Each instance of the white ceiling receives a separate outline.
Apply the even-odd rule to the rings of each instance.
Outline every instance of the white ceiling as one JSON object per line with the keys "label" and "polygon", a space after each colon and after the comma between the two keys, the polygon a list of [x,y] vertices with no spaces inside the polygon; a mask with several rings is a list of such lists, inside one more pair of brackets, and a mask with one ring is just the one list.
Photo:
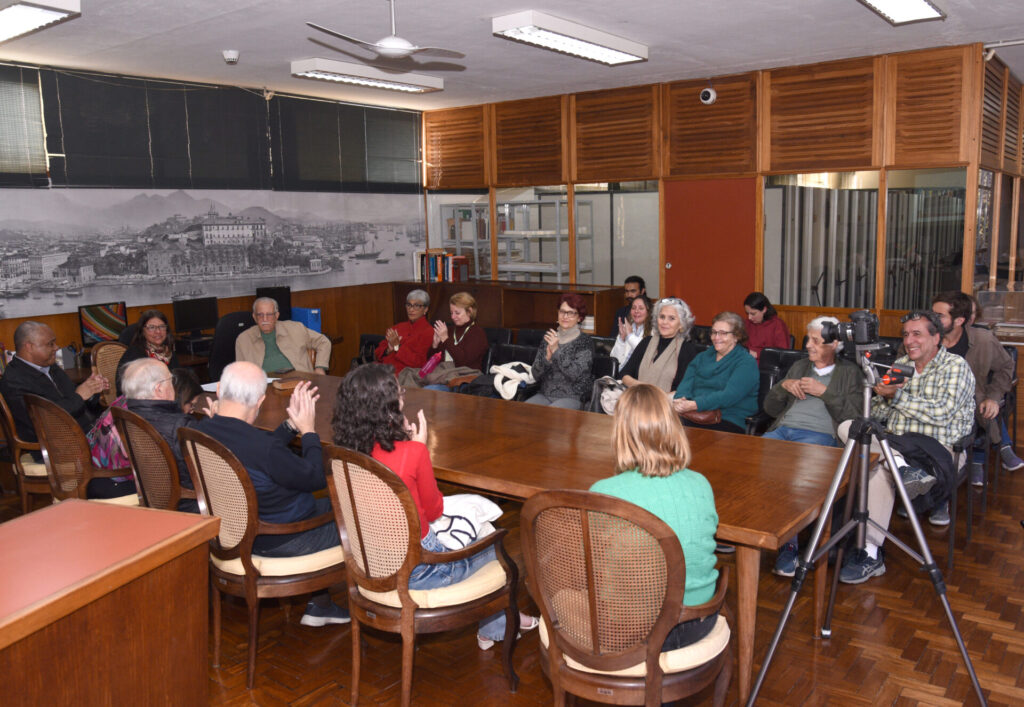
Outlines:
{"label": "white ceiling", "polygon": [[[82,0],[82,17],[0,45],[0,60],[250,87],[373,104],[428,109],[717,75],[929,47],[1024,38],[1024,3],[1020,0],[933,0],[948,16],[947,20],[894,28],[855,0],[624,0],[547,0],[543,4],[520,0],[396,0],[397,34],[418,45],[457,49],[467,56],[460,60],[421,59],[406,68],[444,78],[444,91],[414,96],[290,77],[289,64],[295,59],[319,56],[345,61],[373,56],[355,45],[319,33],[304,25],[308,20],[372,42],[391,33],[386,0]],[[491,17],[526,9],[536,9],[649,45],[649,61],[613,68],[505,40],[491,35]],[[1024,78],[1023,45],[996,51],[1018,77]],[[238,49],[242,57],[236,66],[227,66],[220,55],[223,49]],[[337,49],[313,43],[312,37]]]}

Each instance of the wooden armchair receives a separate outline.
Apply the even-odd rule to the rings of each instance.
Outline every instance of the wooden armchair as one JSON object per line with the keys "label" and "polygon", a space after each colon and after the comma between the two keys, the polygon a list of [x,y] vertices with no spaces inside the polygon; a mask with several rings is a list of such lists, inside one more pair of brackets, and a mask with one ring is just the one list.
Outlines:
{"label": "wooden armchair", "polygon": [[[529,590],[542,612],[540,631],[542,667],[552,682],[556,705],[563,705],[566,692],[598,702],[655,706],[692,695],[714,682],[714,705],[723,704],[731,677],[733,660],[727,607],[724,602],[728,581],[727,567],[722,569],[715,597],[696,607],[682,607],[686,563],[677,536],[664,522],[640,507],[620,499],[584,491],[548,491],[529,498],[521,512],[521,536]],[[707,616],[722,610],[711,633],[696,643],[663,654],[661,648],[672,627],[681,622]]]}
{"label": "wooden armchair", "polygon": [[[511,693],[519,686],[512,662],[519,626],[517,594],[518,569],[502,546],[507,530],[501,529],[461,550],[442,553],[429,552],[420,546],[421,530],[419,513],[405,483],[380,462],[354,451],[329,445],[324,451],[328,485],[345,552],[352,630],[352,704],[357,704],[360,674],[360,624],[402,635],[402,706],[407,707],[411,702],[415,634],[445,631],[473,623],[504,610],[507,618],[503,650],[503,664]],[[408,589],[410,572],[421,563],[438,564],[467,558],[493,546],[498,557],[459,583],[431,590]]]}
{"label": "wooden armchair", "polygon": [[92,347],[91,354],[91,367],[110,382],[110,388],[101,394],[101,400],[104,406],[109,406],[117,396],[116,387],[116,380],[119,364],[127,349],[125,345],[118,342],[102,342]]}
{"label": "wooden armchair", "polygon": [[131,463],[138,489],[141,505],[164,510],[177,510],[178,503],[181,498],[197,498],[194,489],[182,488],[179,477],[177,462],[168,443],[152,424],[137,414],[123,408],[112,407],[111,411],[115,425]]}
{"label": "wooden armchair", "polygon": [[[57,501],[73,498],[87,499],[87,485],[92,479],[122,477],[130,474],[130,469],[105,470],[94,467],[86,435],[71,415],[55,403],[39,396],[26,394],[24,400],[30,418],[38,436],[52,496]],[[138,494],[127,494],[119,497],[89,500],[122,505],[139,505]]]}
{"label": "wooden armchair", "polygon": [[21,440],[18,436],[12,413],[5,400],[0,395],[0,426],[6,441],[6,453],[10,458],[10,464],[21,500],[22,514],[28,513],[30,509],[29,494],[50,496],[50,488],[45,464],[34,460],[30,452],[40,450],[40,444]]}
{"label": "wooden armchair", "polygon": [[201,514],[221,518],[220,534],[210,542],[211,558],[211,584],[219,594],[213,605],[214,633],[214,667],[220,666],[221,610],[220,593],[244,598],[248,609],[249,633],[247,675],[247,686],[250,690],[254,684],[260,599],[287,597],[315,592],[345,580],[344,556],[340,545],[311,554],[292,557],[264,557],[252,553],[252,544],[257,535],[296,533],[315,528],[332,520],[331,514],[324,514],[302,521],[284,524],[269,523],[259,519],[257,496],[247,471],[235,455],[217,440],[195,429],[180,428],[178,435],[196,493]]}

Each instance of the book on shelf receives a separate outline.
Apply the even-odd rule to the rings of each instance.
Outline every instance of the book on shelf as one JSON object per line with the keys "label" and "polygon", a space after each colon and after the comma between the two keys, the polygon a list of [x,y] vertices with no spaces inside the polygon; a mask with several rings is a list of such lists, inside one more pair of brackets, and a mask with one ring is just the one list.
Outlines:
{"label": "book on shelf", "polygon": [[454,255],[442,249],[430,249],[423,251],[417,251],[413,260],[414,264],[414,280],[421,282],[460,282],[468,279],[468,257],[461,255]]}

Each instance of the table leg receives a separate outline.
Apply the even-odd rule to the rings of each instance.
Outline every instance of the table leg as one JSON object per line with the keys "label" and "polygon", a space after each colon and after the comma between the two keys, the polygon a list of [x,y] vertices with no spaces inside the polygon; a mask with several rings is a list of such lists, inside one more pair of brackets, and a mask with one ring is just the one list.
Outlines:
{"label": "table leg", "polygon": [[739,652],[739,667],[738,674],[739,700],[741,704],[745,703],[749,696],[751,688],[753,645],[756,620],[758,584],[761,551],[755,547],[737,545],[736,561],[737,573],[737,592],[738,612],[737,624]]}

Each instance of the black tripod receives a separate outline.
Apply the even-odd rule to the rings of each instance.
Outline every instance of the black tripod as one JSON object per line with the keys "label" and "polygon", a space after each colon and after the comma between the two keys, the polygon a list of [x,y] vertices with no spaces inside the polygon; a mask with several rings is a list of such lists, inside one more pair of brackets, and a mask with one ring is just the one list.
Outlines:
{"label": "black tripod", "polygon": [[[916,561],[929,576],[945,612],[981,706],[988,705],[986,701],[947,598],[944,580],[934,561],[903,483],[884,430],[879,423],[871,420],[869,415],[872,390],[879,378],[869,359],[870,351],[877,347],[857,345],[857,360],[864,372],[862,417],[852,423],[846,445],[832,480],[827,497],[821,509],[809,543],[798,560],[789,596],[746,706],[754,704],[798,594],[814,564],[852,532],[856,531],[857,548],[864,548],[867,524],[871,523],[893,543]],[[867,509],[867,485],[871,439],[876,438],[885,461],[884,469],[875,473],[890,473],[897,495],[907,514],[920,550],[919,554],[869,517]],[[850,483],[843,526],[825,545],[817,549],[849,462],[856,445],[860,445],[859,462]],[[821,632],[823,638],[831,637],[831,622],[843,553],[840,546],[827,609]],[[851,513],[855,501],[856,511]]]}

